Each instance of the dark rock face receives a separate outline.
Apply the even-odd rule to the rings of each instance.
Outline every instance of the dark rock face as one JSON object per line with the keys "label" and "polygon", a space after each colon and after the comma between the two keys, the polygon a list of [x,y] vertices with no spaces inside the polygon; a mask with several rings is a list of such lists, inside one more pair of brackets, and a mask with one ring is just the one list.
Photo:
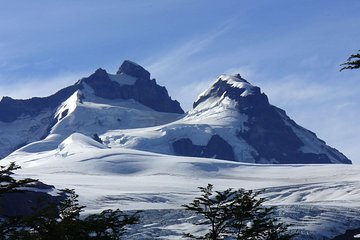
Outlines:
{"label": "dark rock face", "polygon": [[97,141],[98,143],[103,144],[103,143],[102,139],[98,136],[99,135],[95,133],[93,136],[93,140]]}
{"label": "dark rock face", "polygon": [[185,156],[197,157],[212,158],[230,160],[235,160],[234,152],[231,146],[222,138],[218,135],[213,135],[206,146],[194,145],[190,139],[186,138],[180,139],[172,143],[173,149],[176,155]]}
{"label": "dark rock face", "polygon": [[300,163],[298,162],[294,162],[297,150],[303,145],[302,141],[297,137],[290,127],[286,126],[283,120],[277,113],[274,108],[269,105],[265,105],[263,106],[241,109],[241,111],[249,116],[247,124],[249,130],[244,132],[239,132],[239,136],[245,139],[250,145],[254,147],[259,154],[256,158],[275,159],[280,163]]}
{"label": "dark rock face", "polygon": [[84,82],[94,89],[95,95],[107,99],[133,99],[157,111],[182,114],[184,112],[177,101],[171,99],[165,87],[159,86],[155,80],[151,80],[148,72],[140,66],[126,60],[121,66],[116,74],[127,74],[137,78],[134,85],[121,85],[117,82],[111,80],[107,72],[102,69],[98,69],[94,74],[87,78],[82,79],[81,82]]}
{"label": "dark rock face", "polygon": [[[285,111],[284,111],[269,104],[251,107],[239,108],[240,112],[247,114],[249,118],[247,123],[248,131],[240,132],[239,131],[238,136],[246,140],[259,154],[256,158],[259,162],[261,158],[266,159],[274,159],[279,163],[288,163],[298,164],[302,163],[311,164],[319,164],[332,163],[328,155],[321,153],[317,154],[313,153],[305,153],[299,150],[304,144],[300,138],[296,135],[290,126],[286,125],[280,113],[280,112],[286,116]],[[334,157],[340,162],[348,164],[352,162],[344,156],[341,158],[336,154],[332,148],[328,147],[327,152]],[[292,120],[288,122],[295,127],[300,127]],[[314,135],[314,138],[317,138],[315,134],[303,128],[302,130]],[[246,97],[244,101],[246,102]]]}

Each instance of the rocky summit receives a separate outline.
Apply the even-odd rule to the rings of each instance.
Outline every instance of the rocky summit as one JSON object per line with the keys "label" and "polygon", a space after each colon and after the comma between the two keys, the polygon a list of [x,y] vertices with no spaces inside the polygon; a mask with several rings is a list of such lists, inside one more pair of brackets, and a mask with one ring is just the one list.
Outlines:
{"label": "rocky summit", "polygon": [[89,85],[94,91],[95,95],[107,99],[133,99],[144,105],[149,107],[159,112],[184,113],[180,105],[176,100],[172,100],[169,96],[166,88],[158,85],[155,79],[150,79],[150,73],[146,70],[137,64],[127,60],[120,67],[115,75],[108,74],[105,70],[99,69],[93,74],[87,78],[81,79],[80,84],[85,83]]}

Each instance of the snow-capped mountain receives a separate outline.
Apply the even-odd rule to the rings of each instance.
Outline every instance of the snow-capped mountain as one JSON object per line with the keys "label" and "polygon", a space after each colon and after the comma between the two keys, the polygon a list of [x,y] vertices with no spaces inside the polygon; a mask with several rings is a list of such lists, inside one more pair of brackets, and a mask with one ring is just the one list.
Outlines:
{"label": "snow-capped mountain", "polygon": [[294,164],[305,163],[352,163],[344,155],[335,149],[328,146],[312,132],[300,126],[287,116],[285,111],[270,104],[266,95],[260,92],[260,88],[252,85],[240,76],[221,75],[212,85],[209,89],[202,93],[194,103],[194,108],[181,119],[161,126],[139,129],[109,131],[101,137],[110,147],[123,147],[174,155],[224,159],[252,163],[290,163]]}
{"label": "snow-capped mountain", "polygon": [[96,70],[94,74],[46,98],[34,98],[27,100],[14,100],[5,96],[0,103],[0,126],[5,130],[0,133],[0,156],[5,156],[23,145],[20,151],[28,151],[56,149],[61,142],[73,133],[81,133],[91,137],[98,135],[109,148],[128,148],[173,155],[221,159],[252,163],[352,163],[342,153],[328,146],[313,133],[301,127],[288,117],[284,111],[270,104],[266,95],[257,87],[252,85],[240,76],[221,75],[207,90],[202,93],[194,103],[194,108],[184,115],[179,103],[170,98],[165,88],[156,84],[155,80],[150,80],[150,73],[142,67],[130,61],[124,61],[116,74],[110,74],[101,69]]}
{"label": "snow-capped mountain", "polygon": [[[16,100],[9,97],[3,97],[0,103],[0,152],[0,158],[4,157],[13,151],[32,142],[45,139],[44,144],[49,145],[48,138],[56,146],[73,132],[80,132],[88,135],[101,134],[111,129],[133,128],[158,125],[176,119],[183,111],[178,102],[171,99],[165,88],[158,85],[154,79],[150,79],[150,73],[140,66],[130,61],[124,61],[116,74],[110,74],[102,69],[98,69],[90,76],[82,79],[73,85],[63,89],[48,97],[23,100]],[[59,139],[53,142],[54,138]]]}

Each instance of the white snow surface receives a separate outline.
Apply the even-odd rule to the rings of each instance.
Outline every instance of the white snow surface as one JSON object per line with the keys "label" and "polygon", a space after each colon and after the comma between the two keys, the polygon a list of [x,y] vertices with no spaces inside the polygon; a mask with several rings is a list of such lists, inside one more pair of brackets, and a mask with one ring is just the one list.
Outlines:
{"label": "white snow surface", "polygon": [[237,137],[237,133],[249,129],[244,125],[247,121],[247,116],[238,112],[236,101],[224,96],[220,97],[212,97],[201,103],[194,109],[190,111],[180,119],[166,124],[152,127],[110,130],[100,136],[109,147],[116,148],[127,148],[166,154],[174,154],[172,147],[172,143],[177,140],[185,138],[189,138],[194,145],[206,146],[213,135],[218,135],[231,145],[234,151],[236,158],[243,162],[253,163],[255,160],[252,154],[256,154],[256,150],[251,147],[245,140]]}
{"label": "white snow surface", "polygon": [[113,148],[127,148],[153,152],[167,154],[174,154],[172,147],[172,143],[177,140],[184,138],[189,138],[194,145],[206,146],[213,135],[217,134],[228,142],[233,148],[235,156],[245,162],[254,162],[255,160],[251,153],[256,152],[245,140],[241,139],[236,136],[238,131],[244,131],[248,128],[243,124],[247,121],[247,116],[239,113],[236,109],[236,103],[225,96],[221,101],[214,100],[214,105],[210,100],[202,103],[197,107],[188,113],[182,118],[176,121],[162,125],[152,127],[133,129],[121,129],[108,131],[100,136],[107,145]]}
{"label": "white snow surface", "polygon": [[133,100],[106,100],[90,95],[85,94],[82,101],[77,100],[75,103],[75,107],[71,115],[70,113],[53,127],[51,133],[67,135],[66,133],[79,132],[87,134],[94,133],[100,134],[112,129],[128,129],[151,126],[158,125],[175,119],[179,117],[179,114],[163,113],[157,112]]}
{"label": "white snow surface", "polygon": [[[240,163],[236,162],[202,158],[179,157],[123,148],[109,148],[80,133],[74,133],[60,143],[56,149],[44,151],[40,149],[32,152],[19,150],[2,160],[2,166],[14,161],[23,168],[15,173],[20,177],[30,177],[39,179],[45,183],[54,185],[57,189],[68,188],[74,188],[80,196],[80,202],[87,206],[87,211],[92,212],[110,208],[120,208],[124,210],[132,210],[139,209],[151,212],[157,209],[158,219],[153,221],[162,221],[163,213],[167,209],[176,209],[172,214],[178,217],[176,223],[166,225],[167,230],[172,229],[171,234],[159,239],[174,239],[181,233],[172,230],[185,228],[188,232],[196,227],[182,218],[189,216],[181,211],[181,205],[191,202],[194,197],[200,195],[196,187],[205,186],[209,183],[213,184],[217,190],[223,190],[227,188],[266,189],[262,197],[268,198],[267,204],[280,206],[280,215],[287,221],[296,223],[295,229],[299,229],[323,236],[333,236],[342,232],[350,225],[360,224],[357,210],[360,206],[360,166],[354,165],[264,165]],[[144,233],[130,239],[152,239]],[[166,231],[164,227],[158,226],[156,231]],[[338,211],[334,209],[343,209]]]}

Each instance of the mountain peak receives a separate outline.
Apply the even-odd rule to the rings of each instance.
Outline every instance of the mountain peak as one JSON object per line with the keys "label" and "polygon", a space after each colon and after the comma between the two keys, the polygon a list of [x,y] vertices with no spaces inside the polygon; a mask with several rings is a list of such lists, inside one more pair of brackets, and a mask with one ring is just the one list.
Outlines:
{"label": "mountain peak", "polygon": [[0,101],[0,102],[4,103],[5,102],[10,102],[14,100],[14,99],[8,96],[3,96],[1,100]]}
{"label": "mountain peak", "polygon": [[218,80],[227,81],[232,80],[230,81],[240,82],[244,82],[249,84],[249,82],[243,78],[242,79],[241,75],[238,73],[234,75],[224,74],[220,75],[217,80],[218,82]]}
{"label": "mountain peak", "polygon": [[129,60],[125,60],[120,67],[116,74],[117,75],[108,74],[105,70],[99,69],[89,77],[81,79],[93,89],[96,96],[106,99],[125,99],[123,100],[132,99],[156,111],[162,112],[177,113],[181,114],[184,113],[179,104],[176,100],[172,100],[167,91],[166,88],[159,85],[154,81],[150,79],[150,73],[141,66]]}
{"label": "mountain peak", "polygon": [[251,96],[260,96],[260,98],[263,98],[259,87],[255,86],[251,84],[246,80],[241,77],[240,74],[233,75],[221,74],[217,79],[207,90],[200,94],[196,101],[194,102],[193,106],[194,108],[201,103],[206,101],[210,99],[227,97],[238,102],[244,102],[244,98]]}
{"label": "mountain peak", "polygon": [[119,68],[116,74],[125,74],[141,79],[150,79],[150,73],[141,66],[136,63],[129,60],[125,60]]}
{"label": "mountain peak", "polygon": [[254,86],[240,76],[240,74],[234,75],[230,75],[225,74],[221,75],[213,85],[214,85],[219,82],[225,82],[228,86],[232,88],[243,89],[243,92],[239,95],[243,97],[244,97],[251,94],[256,94],[257,92],[258,87]]}

